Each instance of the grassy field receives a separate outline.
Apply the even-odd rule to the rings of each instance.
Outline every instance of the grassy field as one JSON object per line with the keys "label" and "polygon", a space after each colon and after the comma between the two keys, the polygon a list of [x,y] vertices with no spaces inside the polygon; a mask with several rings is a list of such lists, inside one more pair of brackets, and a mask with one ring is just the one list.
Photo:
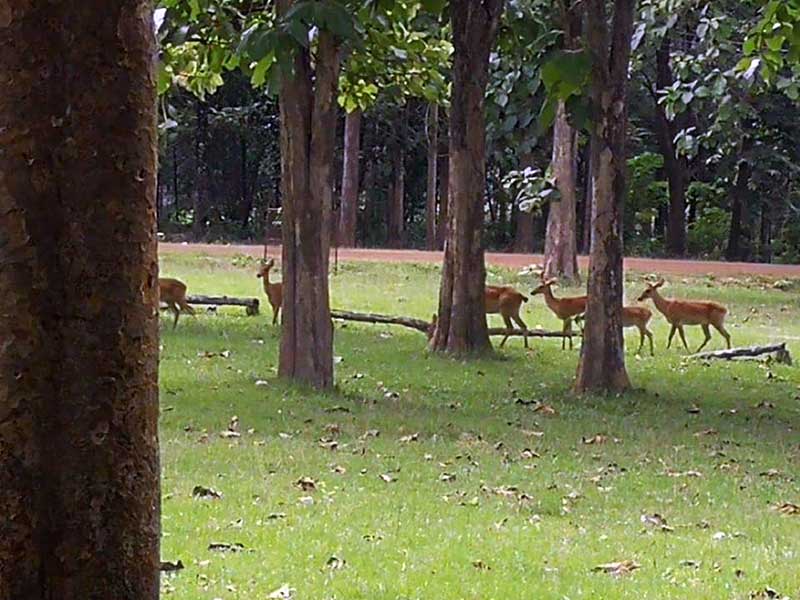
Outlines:
{"label": "grassy field", "polygon": [[[528,353],[517,338],[496,359],[467,363],[427,356],[421,334],[396,328],[352,324],[335,326],[337,393],[322,396],[275,381],[279,329],[269,326],[270,314],[247,318],[242,309],[184,318],[174,333],[162,319],[161,434],[163,461],[163,560],[181,560],[186,568],[162,579],[164,596],[179,599],[434,599],[438,600],[583,599],[767,599],[767,588],[800,599],[800,515],[781,514],[774,505],[800,502],[800,368],[752,363],[687,363],[678,350],[665,351],[667,327],[662,317],[655,316],[656,357],[628,355],[628,370],[638,390],[621,398],[573,397],[569,391],[579,352],[561,352],[559,340],[534,340]],[[734,345],[787,339],[800,359],[800,281],[783,292],[765,281],[672,280],[665,293],[710,298],[728,303]],[[431,266],[358,264],[346,264],[332,280],[333,307],[429,317],[435,307],[439,270]],[[193,293],[222,293],[264,297],[253,264],[244,259],[162,256],[162,274],[184,278]],[[524,317],[530,327],[559,328],[539,297],[526,304]],[[629,574],[594,572],[594,566],[632,560],[640,567]],[[517,283],[522,291],[532,289],[532,278],[494,271],[489,281]],[[643,289],[641,274],[626,282],[629,300]],[[192,494],[196,486],[214,489],[222,498],[205,499]],[[690,344],[697,346],[703,336],[697,328],[687,331]],[[241,437],[225,434],[234,418]],[[636,332],[628,331],[629,345],[639,344]],[[716,332],[709,348],[722,347]]]}

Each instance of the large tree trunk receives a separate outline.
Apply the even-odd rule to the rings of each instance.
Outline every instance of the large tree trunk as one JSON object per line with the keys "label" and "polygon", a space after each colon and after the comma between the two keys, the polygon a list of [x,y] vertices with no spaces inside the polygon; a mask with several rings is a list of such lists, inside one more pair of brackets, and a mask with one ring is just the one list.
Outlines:
{"label": "large tree trunk", "polygon": [[605,5],[605,0],[588,0],[587,7],[588,46],[593,58],[591,89],[594,111],[592,159],[594,196],[592,215],[593,230],[591,247],[586,322],[575,388],[578,393],[591,391],[622,392],[631,386],[625,367],[624,344],[621,319],[624,277],[623,268],[622,219],[625,194],[627,105],[627,84],[635,0],[615,0],[610,47]]}
{"label": "large tree trunk", "polygon": [[356,241],[360,170],[360,145],[362,114],[361,110],[357,109],[347,114],[345,120],[344,157],[340,214],[338,242],[341,247],[355,247]]}
{"label": "large tree trunk", "polygon": [[[659,102],[654,90],[655,107],[657,112],[656,129],[660,147],[664,160],[664,169],[667,176],[669,192],[669,207],[667,223],[667,251],[671,256],[685,256],[687,239],[686,222],[686,195],[689,181],[688,170],[688,162],[685,156],[678,155],[674,139],[683,127],[686,119],[682,117],[679,122],[669,120],[663,105]],[[673,85],[673,76],[670,64],[671,48],[671,36],[666,33],[656,53],[657,69],[657,90],[665,89]]]}
{"label": "large tree trunk", "polygon": [[[308,48],[297,48],[294,63],[294,76],[283,81],[280,96],[283,199],[282,234],[283,315],[279,367],[279,375],[320,389],[333,387],[333,334],[330,313],[328,279],[335,128],[331,126],[335,118],[335,104],[339,65],[338,48],[331,34],[323,31],[319,36],[313,71]],[[279,0],[278,5],[279,14],[283,16],[295,0]]]}
{"label": "large tree trunk", "polygon": [[[546,277],[558,277],[570,281],[579,281],[580,277],[577,262],[577,219],[576,215],[578,170],[577,164],[578,154],[578,133],[569,123],[565,102],[560,102],[558,107],[554,125],[552,164],[560,197],[560,201],[550,204],[545,239],[544,264]],[[573,49],[580,47],[580,40],[582,25],[582,16],[579,8],[571,4],[571,0],[561,0],[559,4],[566,48]]]}
{"label": "large tree trunk", "polygon": [[517,210],[516,215],[515,231],[512,249],[514,253],[533,253],[535,240],[534,221],[535,218],[533,212],[526,212],[521,210]]}
{"label": "large tree trunk", "polygon": [[560,101],[554,125],[553,166],[560,198],[557,202],[550,203],[545,242],[545,276],[550,277],[558,277],[570,281],[580,281],[577,260],[576,212],[577,194],[577,132],[569,123],[565,104]]}
{"label": "large tree trunk", "polygon": [[151,2],[144,0],[63,0],[59,2],[17,2],[0,4],[0,149],[0,337],[0,597],[4,600],[154,600],[159,595],[159,486],[157,357],[158,347],[155,196],[156,170],[156,100]]}
{"label": "large tree trunk", "polygon": [[731,190],[731,222],[726,257],[730,261],[743,261],[749,259],[750,237],[748,222],[748,215],[747,198],[749,193],[748,189],[752,168],[748,160],[742,159],[738,165],[734,186]]}
{"label": "large tree trunk", "polygon": [[428,141],[426,207],[426,246],[428,250],[435,250],[437,246],[437,236],[436,215],[437,193],[438,147],[438,132],[439,110],[438,104],[432,102],[429,106],[428,125]]}
{"label": "large tree trunk", "polygon": [[488,60],[504,4],[503,0],[453,0],[450,5],[454,45],[453,88],[450,115],[449,139],[450,151],[450,211],[439,303],[438,324],[431,342],[432,350],[460,355],[480,353],[491,348],[485,313],[484,290],[486,276],[482,240],[485,175],[485,94],[488,77]]}
{"label": "large tree trunk", "polygon": [[208,105],[203,99],[196,99],[196,108],[195,157],[195,182],[192,231],[194,239],[198,241],[203,240],[207,231],[207,224],[210,196],[210,184],[208,158],[208,150],[210,145],[208,116],[209,110]]}

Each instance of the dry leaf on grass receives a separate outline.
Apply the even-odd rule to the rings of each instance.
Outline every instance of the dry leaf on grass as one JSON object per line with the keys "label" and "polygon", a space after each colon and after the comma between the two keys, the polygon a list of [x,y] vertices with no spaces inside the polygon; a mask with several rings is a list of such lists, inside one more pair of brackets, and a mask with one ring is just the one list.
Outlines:
{"label": "dry leaf on grass", "polygon": [[242,543],[236,542],[232,543],[218,542],[213,542],[208,545],[208,551],[227,552],[239,552],[244,551],[245,547]]}
{"label": "dry leaf on grass", "polygon": [[175,561],[177,562],[163,561],[160,564],[160,571],[169,573],[170,572],[176,572],[184,569],[184,566],[181,560]]}
{"label": "dry leaf on grass", "polygon": [[606,443],[608,440],[608,436],[601,434],[597,434],[590,437],[582,437],[582,443],[586,445],[598,445]]}
{"label": "dry leaf on grass", "polygon": [[476,569],[480,571],[488,571],[492,568],[483,561],[479,559],[477,560],[472,561],[472,566]]}
{"label": "dry leaf on grass", "polygon": [[782,594],[770,587],[767,587],[762,590],[754,591],[749,594],[749,600],[790,600],[790,597]]}
{"label": "dry leaf on grass", "polygon": [[795,504],[790,502],[785,502],[774,505],[773,509],[782,514],[787,515],[791,515],[795,516],[800,515],[800,505]]}
{"label": "dry leaf on grass", "polygon": [[379,475],[380,479],[384,481],[386,483],[391,483],[396,481],[397,479],[393,474],[389,473],[387,473]]}
{"label": "dry leaf on grass", "polygon": [[200,485],[198,485],[193,488],[192,495],[194,498],[204,500],[217,500],[222,498],[222,493],[217,491],[212,488],[208,488]]}
{"label": "dry leaf on grass", "polygon": [[452,482],[456,480],[456,475],[452,473],[445,472],[440,475],[439,480],[445,482]]}
{"label": "dry leaf on grass", "polygon": [[718,431],[716,429],[710,428],[694,433],[695,437],[715,436],[718,435]]}
{"label": "dry leaf on grass", "polygon": [[597,572],[602,572],[607,573],[615,577],[621,577],[630,574],[642,565],[631,560],[625,560],[623,561],[615,562],[603,564],[593,567],[592,571]]}
{"label": "dry leaf on grass", "polygon": [[398,441],[401,443],[407,443],[414,442],[418,441],[419,437],[419,433],[415,433],[407,435],[401,437]]}
{"label": "dry leaf on grass", "polygon": [[665,532],[670,532],[674,531],[674,528],[667,525],[666,519],[658,513],[646,514],[641,515],[640,520],[646,527],[657,528]]}
{"label": "dry leaf on grass", "polygon": [[343,569],[346,565],[346,561],[343,559],[335,556],[331,556],[326,562],[326,567],[331,570],[339,570]]}
{"label": "dry leaf on grass", "polygon": [[288,584],[284,584],[284,585],[268,594],[267,597],[268,600],[294,600],[295,589],[290,587]]}
{"label": "dry leaf on grass", "polygon": [[339,445],[338,441],[330,438],[321,438],[318,442],[319,447],[323,448],[327,450],[333,451],[337,449]]}
{"label": "dry leaf on grass", "polygon": [[554,416],[558,414],[557,410],[550,405],[542,403],[540,403],[533,411],[541,414],[550,416]]}
{"label": "dry leaf on grass", "polygon": [[294,484],[303,491],[312,491],[316,490],[316,483],[314,479],[310,477],[302,477]]}

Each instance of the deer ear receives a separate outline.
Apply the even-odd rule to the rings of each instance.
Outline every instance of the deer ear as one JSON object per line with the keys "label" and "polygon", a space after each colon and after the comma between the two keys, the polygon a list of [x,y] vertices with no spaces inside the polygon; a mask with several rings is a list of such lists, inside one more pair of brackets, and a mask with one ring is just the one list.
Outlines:
{"label": "deer ear", "polygon": [[558,278],[551,278],[545,281],[546,286],[547,285],[553,285],[558,283]]}
{"label": "deer ear", "polygon": [[659,280],[653,287],[657,289],[658,288],[660,288],[665,285],[665,281],[663,278]]}

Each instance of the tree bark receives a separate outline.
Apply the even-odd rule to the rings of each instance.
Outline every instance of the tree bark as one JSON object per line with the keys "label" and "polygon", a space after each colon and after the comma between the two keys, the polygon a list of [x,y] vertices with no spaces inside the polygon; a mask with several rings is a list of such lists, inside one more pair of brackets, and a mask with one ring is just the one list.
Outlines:
{"label": "tree bark", "polygon": [[426,246],[428,250],[435,250],[437,246],[437,231],[436,214],[437,192],[438,148],[439,142],[438,137],[439,106],[435,103],[429,104],[428,127],[427,188],[426,211]]}
{"label": "tree bark", "polygon": [[625,366],[622,324],[623,274],[622,218],[625,194],[626,162],[627,84],[635,0],[615,0],[610,45],[604,0],[587,0],[588,46],[593,59],[591,90],[594,111],[592,159],[593,169],[594,203],[592,213],[593,230],[590,260],[586,322],[575,386],[577,392],[621,392],[631,387]]}
{"label": "tree bark", "polygon": [[588,155],[586,161],[586,177],[584,207],[583,234],[581,245],[581,250],[583,254],[590,254],[592,235],[592,218],[594,202],[593,160],[593,143],[591,138],[589,142]]}
{"label": "tree bark", "polygon": [[[335,128],[331,126],[335,119],[337,82],[339,71],[339,50],[330,32],[322,31],[319,35],[314,70],[308,48],[298,48],[295,55],[293,76],[284,78],[280,92],[283,223],[282,227],[283,245],[282,252],[283,312],[279,367],[279,376],[320,389],[330,388],[333,384],[333,333],[330,312],[328,279]],[[278,0],[278,15],[284,16],[295,0]]]}
{"label": "tree bark", "polygon": [[356,247],[357,216],[358,212],[360,156],[360,145],[362,114],[361,110],[357,109],[345,116],[344,157],[338,243],[343,247]]}
{"label": "tree bark", "polygon": [[437,233],[437,246],[440,250],[444,249],[449,225],[449,208],[450,204],[449,199],[450,198],[449,191],[449,163],[449,149],[447,149],[443,156],[440,157],[439,173],[440,177],[439,190],[439,215]]}
{"label": "tree bark", "polygon": [[393,157],[392,161],[393,181],[389,191],[389,196],[387,206],[387,246],[394,248],[401,248],[404,244],[405,183],[405,162],[407,119],[407,107],[403,107],[398,116],[397,140],[393,145]]}
{"label": "tree bark", "polygon": [[731,222],[726,257],[730,261],[745,261],[749,256],[749,233],[747,221],[747,200],[749,183],[752,170],[750,163],[743,158],[738,165],[736,177],[731,193]]}
{"label": "tree bark", "polygon": [[545,277],[556,277],[578,282],[580,278],[577,261],[576,211],[577,195],[577,132],[569,123],[565,104],[560,101],[554,125],[553,166],[560,198],[557,202],[550,203],[545,242]]}
{"label": "tree bark", "polygon": [[0,599],[135,600],[157,599],[159,592],[159,486],[157,357],[158,351],[156,225],[156,99],[151,2],[145,0],[63,0],[59,2],[21,2],[0,4],[0,219],[0,467]]}
{"label": "tree bark", "polygon": [[[656,130],[662,155],[664,159],[664,169],[667,176],[669,192],[669,207],[667,223],[667,251],[671,256],[680,257],[685,256],[687,240],[686,221],[686,197],[689,181],[687,157],[679,155],[674,141],[679,132],[684,128],[685,118],[675,121],[670,121],[663,106],[654,94],[655,107],[657,115]],[[673,85],[673,75],[670,64],[671,48],[671,38],[668,32],[656,52],[657,74],[656,86],[659,91]]]}
{"label": "tree bark", "polygon": [[[556,277],[575,282],[580,280],[577,261],[577,218],[576,214],[578,170],[577,164],[578,154],[578,134],[569,122],[565,102],[560,102],[554,123],[552,164],[560,197],[559,201],[550,204],[545,239],[544,269],[547,277]],[[579,9],[568,0],[562,0],[559,4],[562,24],[565,34],[565,46],[569,49],[579,48],[582,25],[582,17]]]}
{"label": "tree bark", "polygon": [[449,133],[450,179],[450,212],[440,293],[437,327],[431,342],[431,348],[435,351],[459,355],[483,353],[491,348],[485,313],[484,289],[486,277],[482,241],[485,176],[485,94],[488,77],[488,61],[504,4],[503,0],[452,0],[451,11],[454,49],[453,83]]}
{"label": "tree bark", "polygon": [[197,122],[195,136],[195,186],[192,233],[196,241],[204,240],[207,230],[207,221],[209,208],[210,186],[208,159],[208,151],[210,143],[208,125],[208,105],[203,99],[196,99],[196,116]]}
{"label": "tree bark", "polygon": [[533,252],[535,240],[534,225],[534,214],[531,212],[526,212],[521,210],[517,210],[516,215],[516,219],[514,239],[512,248],[514,253],[522,253],[527,254]]}

